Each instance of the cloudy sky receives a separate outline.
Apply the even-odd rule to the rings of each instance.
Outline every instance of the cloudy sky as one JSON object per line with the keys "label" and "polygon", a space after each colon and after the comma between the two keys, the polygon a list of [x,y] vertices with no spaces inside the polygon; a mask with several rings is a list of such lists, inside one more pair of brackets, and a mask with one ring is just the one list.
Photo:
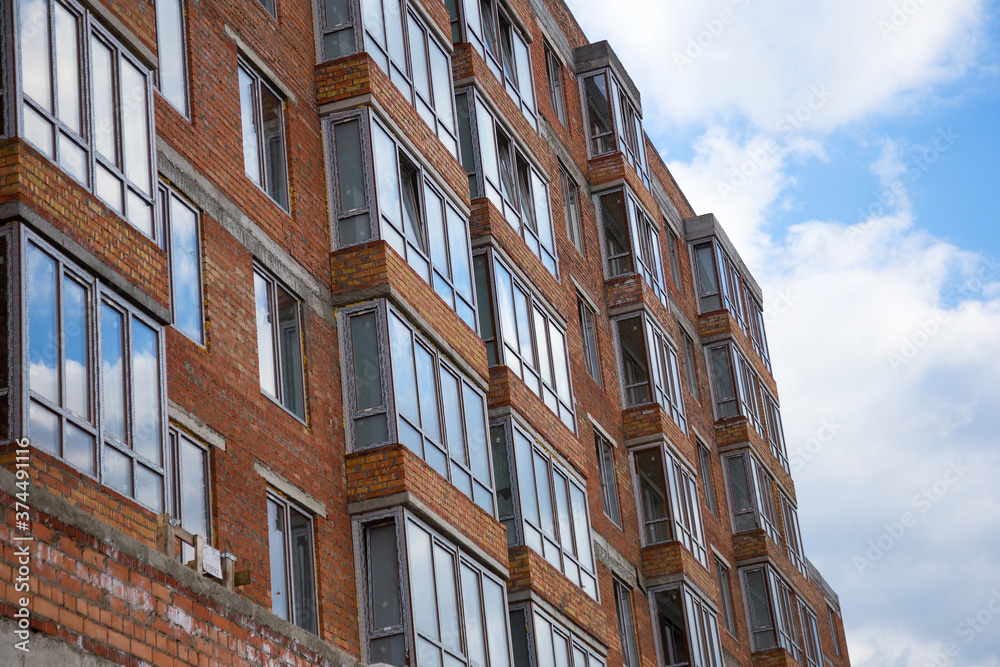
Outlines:
{"label": "cloudy sky", "polygon": [[591,40],[609,39],[642,92],[645,126],[696,210],[716,213],[765,291],[768,331],[798,495],[806,552],[840,594],[853,664],[857,667],[997,667],[1000,656],[1000,191],[1000,2],[980,0],[567,0]]}

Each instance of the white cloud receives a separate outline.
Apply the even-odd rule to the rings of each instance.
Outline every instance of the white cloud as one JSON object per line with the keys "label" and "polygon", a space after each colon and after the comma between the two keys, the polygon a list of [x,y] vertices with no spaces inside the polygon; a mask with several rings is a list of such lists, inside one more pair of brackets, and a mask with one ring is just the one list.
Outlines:
{"label": "white cloud", "polygon": [[[898,112],[929,86],[963,75],[973,60],[983,0],[755,0],[708,0],[704,2],[664,2],[660,0],[569,0],[590,40],[609,39],[644,95],[647,122],[652,122],[655,134],[664,124],[717,122],[738,113],[766,132],[777,132],[798,112],[810,129],[823,130],[873,114]],[[816,89],[827,93],[815,97]]]}

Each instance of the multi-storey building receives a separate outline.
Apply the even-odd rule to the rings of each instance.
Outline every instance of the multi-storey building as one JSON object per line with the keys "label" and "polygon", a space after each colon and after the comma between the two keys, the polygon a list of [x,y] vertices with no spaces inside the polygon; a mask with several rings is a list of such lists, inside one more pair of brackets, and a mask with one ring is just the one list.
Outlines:
{"label": "multi-storey building", "polygon": [[642,129],[642,96],[608,43],[590,43],[561,0],[2,0],[0,43],[0,430],[4,524],[1,663],[34,665],[385,664],[401,667],[849,666],[838,599],[804,554],[763,321],[761,291],[713,214],[696,215]]}

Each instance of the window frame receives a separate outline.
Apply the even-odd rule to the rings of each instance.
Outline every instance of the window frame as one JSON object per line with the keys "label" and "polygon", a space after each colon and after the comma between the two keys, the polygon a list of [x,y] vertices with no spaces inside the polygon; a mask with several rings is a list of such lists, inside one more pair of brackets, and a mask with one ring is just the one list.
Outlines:
{"label": "window frame", "polygon": [[826,604],[827,608],[831,631],[832,642],[834,649],[836,655],[840,656],[841,654],[839,637],[836,620],[835,612],[833,608],[830,604]]}
{"label": "window frame", "polygon": [[590,301],[583,297],[578,291],[577,295],[584,363],[585,369],[589,375],[599,386],[603,386],[602,375],[602,361],[600,351],[600,342],[598,328],[597,314]]}
{"label": "window frame", "polygon": [[716,568],[717,580],[720,592],[720,606],[723,612],[724,626],[726,630],[734,639],[738,639],[738,630],[735,621],[735,610],[733,604],[732,591],[731,587],[732,583],[732,578],[730,570],[721,560],[718,556],[714,556],[714,560]]}
{"label": "window frame", "polygon": [[701,403],[698,385],[697,369],[695,343],[691,336],[687,332],[682,330],[684,338],[686,376],[688,388],[696,403]]}
{"label": "window frame", "polygon": [[548,42],[543,40],[543,46],[545,58],[547,79],[549,87],[549,95],[551,108],[555,116],[563,125],[567,125],[567,112],[565,98],[565,91],[563,83],[563,66],[562,62]]}
{"label": "window frame", "polygon": [[619,578],[612,576],[612,583],[619,629],[623,667],[640,667],[641,663],[640,653],[637,638],[631,587],[627,587]]}
{"label": "window frame", "polygon": [[[167,479],[168,483],[168,511],[172,519],[177,520],[183,528],[186,520],[181,499],[184,480],[184,467],[181,463],[180,447],[182,439],[198,450],[203,454],[203,471],[205,483],[203,496],[206,512],[205,519],[207,534],[203,535],[207,544],[213,544],[214,537],[213,524],[211,480],[211,449],[173,424],[168,427]],[[185,544],[179,556],[183,564],[187,559],[183,552],[189,552],[190,547]]]}
{"label": "window frame", "polygon": [[[207,348],[207,340],[205,328],[205,319],[203,269],[201,211],[161,178],[158,189],[158,201],[163,232],[164,246],[167,250],[170,287],[170,303],[173,327],[187,338],[203,348]],[[177,272],[174,263],[173,213],[170,207],[174,201],[189,210],[194,217],[195,235],[197,242],[197,255],[195,262],[197,269],[197,278],[199,335],[197,338],[177,324],[177,306],[175,281]]]}
{"label": "window frame", "polygon": [[782,521],[784,541],[789,558],[802,575],[808,578],[808,572],[797,512],[796,508],[787,494],[779,488],[779,509]]}
{"label": "window frame", "polygon": [[[743,592],[749,590],[748,577],[752,574],[759,574],[763,578],[769,617],[765,619],[757,619],[752,606],[751,595],[744,593],[746,619],[749,635],[751,652],[756,652],[776,648],[784,648],[797,661],[801,660],[803,650],[798,641],[799,628],[796,627],[796,602],[798,598],[793,589],[777,571],[767,562],[738,569]],[[768,646],[758,644],[757,634],[767,632],[773,633],[773,645]],[[754,625],[759,621],[761,625]]]}
{"label": "window frame", "polygon": [[[457,0],[449,8],[454,42],[464,41],[471,43],[474,49],[483,59],[500,84],[506,91],[533,129],[538,130],[537,92],[533,80],[533,65],[530,45],[531,35],[526,40],[521,30],[522,22],[513,18],[517,15],[501,0]],[[505,33],[511,45],[511,53],[505,54],[503,40]],[[484,25],[487,17],[482,10],[488,8],[491,26]],[[513,68],[514,76],[513,81],[507,71],[509,66]],[[513,56],[513,62],[506,63],[508,56]],[[519,56],[524,57],[524,62],[519,62]],[[451,12],[452,6],[456,13]]]}
{"label": "window frame", "polygon": [[[613,68],[608,66],[577,74],[581,107],[584,111],[584,126],[587,139],[587,151],[588,159],[594,159],[616,152],[621,152],[627,161],[635,170],[647,189],[651,189],[650,172],[645,144],[645,135],[642,125],[642,116],[638,106],[626,92]],[[590,120],[590,108],[587,81],[604,76],[604,88],[608,104],[610,131],[595,135]],[[605,149],[599,149],[597,142],[611,136],[610,145]]]}
{"label": "window frame", "polygon": [[[30,338],[28,253],[31,246],[53,261],[55,286],[58,294],[55,318],[56,335],[59,339],[56,352],[57,367],[55,378],[59,394],[59,404],[32,389],[27,380],[18,388],[21,399],[19,414],[22,431],[36,448],[49,454],[78,473],[156,513],[162,513],[168,505],[167,454],[167,406],[166,351],[164,327],[120,296],[117,290],[90,274],[73,260],[21,224],[20,236],[12,234],[8,239],[18,238],[14,270],[20,269],[17,303],[21,314],[19,346],[22,378],[30,378]],[[151,331],[156,338],[159,439],[158,450],[160,464],[135,451],[136,419],[132,330],[136,322]],[[65,405],[66,395],[65,315],[62,306],[64,285],[67,278],[84,289],[85,352],[89,365],[86,382],[89,394],[86,416],[78,415]],[[123,420],[126,442],[122,442],[106,430],[103,360],[104,346],[103,315],[105,307],[121,317],[121,340]],[[65,431],[68,424],[88,435],[93,443],[93,473],[83,470],[65,456]],[[39,446],[32,435],[30,409],[32,401],[57,419],[57,453]],[[129,461],[131,491],[115,488],[106,478],[104,448],[110,448]],[[139,467],[159,477],[160,485],[157,507],[150,505],[139,498]]]}
{"label": "window frame", "polygon": [[[485,664],[481,667],[513,667],[509,613],[510,607],[504,582],[490,569],[476,560],[474,556],[406,509],[399,507],[353,518],[352,524],[354,544],[359,623],[361,635],[361,657],[367,664],[372,661],[371,640],[402,634],[405,656],[411,656],[407,664],[418,665],[416,647],[418,632],[414,618],[412,585],[413,577],[410,566],[409,537],[411,528],[422,531],[428,535],[431,548],[438,547],[452,557],[455,598],[460,637],[468,638],[468,620],[465,615],[466,599],[462,578],[463,568],[470,570],[477,577],[478,587],[479,609]],[[368,535],[371,527],[394,526],[396,545],[401,625],[372,630],[370,613],[372,607],[368,559],[369,548]],[[499,590],[504,602],[499,616],[504,622],[503,639],[506,643],[507,665],[492,665],[492,651],[489,634],[484,582],[486,578]],[[467,641],[464,655],[457,656],[456,652],[462,650],[443,646],[443,642],[430,640],[438,649],[472,667]]]}
{"label": "window frame", "polygon": [[[271,328],[272,361],[274,365],[275,395],[268,393],[261,384],[261,393],[303,424],[308,424],[309,416],[308,379],[306,363],[307,354],[306,345],[306,319],[302,301],[285,283],[263,266],[255,261],[253,265],[253,275],[262,279],[266,285]],[[300,375],[300,388],[302,399],[302,415],[296,413],[286,402],[284,382],[284,367],[282,353],[280,322],[278,316],[278,292],[279,288],[296,302],[296,320],[298,332],[299,357],[297,361]],[[260,332],[258,323],[256,334],[258,341],[258,352]],[[255,311],[256,309],[256,292],[255,294]]]}
{"label": "window frame", "polygon": [[[327,25],[326,0],[315,0],[316,14],[315,18],[317,47],[317,58],[319,63],[331,61],[358,53],[363,47],[364,35],[360,35],[360,41],[358,27],[361,23],[360,8],[354,0],[345,0],[347,7],[349,20],[344,22],[331,25]],[[332,58],[327,52],[327,35],[335,34],[350,29],[352,46],[350,52],[341,54]]]}
{"label": "window frame", "polygon": [[[340,314],[339,325],[343,354],[342,379],[347,450],[351,452],[378,448],[389,444],[400,443],[438,472],[472,501],[493,517],[497,516],[496,482],[490,445],[490,423],[488,419],[486,393],[474,382],[413,324],[404,313],[384,300],[345,308]],[[409,330],[411,345],[420,345],[432,358],[434,382],[434,410],[437,415],[440,440],[433,443],[439,452],[443,449],[447,474],[443,473],[408,444],[401,441],[399,420],[406,420],[408,426],[425,438],[423,426],[409,424],[413,420],[403,415],[397,400],[396,370],[393,366],[392,334],[389,324],[392,316]],[[376,350],[378,357],[382,404],[358,410],[354,361],[354,343],[351,328],[352,318],[374,314],[377,334]],[[477,472],[467,434],[469,414],[465,401],[465,392],[472,390],[483,404],[481,413],[485,440],[485,465],[490,478],[484,480]],[[462,434],[458,437],[461,453],[456,452],[448,432],[442,374],[449,374],[457,381],[462,409]],[[356,436],[356,421],[385,414],[387,440],[358,446]],[[470,492],[466,492],[455,483],[455,465],[469,478]],[[485,507],[476,496],[477,487],[490,495],[490,508]]]}
{"label": "window frame", "polygon": [[579,186],[560,161],[560,172],[564,214],[568,237],[573,246],[586,258],[586,247],[583,234],[581,212],[581,192]]}
{"label": "window frame", "polygon": [[[509,262],[492,247],[478,250],[472,259],[477,288],[486,287],[488,295],[477,294],[477,303],[480,310],[480,327],[492,365],[504,365],[526,385],[561,421],[571,432],[576,433],[577,425],[576,402],[566,328],[561,320],[544,300],[538,297]],[[509,322],[501,315],[501,287],[509,290],[512,317]],[[500,285],[498,275],[501,270],[509,277],[509,284]],[[518,319],[518,303],[523,304],[527,322]],[[561,360],[553,341],[556,336],[561,336]],[[527,344],[531,347],[529,360],[525,349]],[[539,318],[544,325],[544,331],[539,331]],[[564,381],[566,385],[565,392],[560,389]],[[516,330],[508,331],[512,324]],[[542,354],[544,342],[545,359]]]}
{"label": "window frame", "polygon": [[[9,78],[10,88],[6,88],[10,110],[15,109],[16,127],[9,127],[9,134],[19,136],[67,176],[78,183],[123,220],[155,243],[161,242],[156,233],[156,189],[157,159],[155,145],[154,73],[103,25],[97,17],[74,0],[45,0],[47,29],[49,91],[51,112],[26,92],[23,71],[24,51],[20,33],[12,26],[8,34],[12,37],[14,70]],[[71,16],[76,30],[77,50],[75,54],[76,84],[79,108],[79,131],[58,116],[59,99],[54,8],[57,4]],[[122,63],[131,67],[143,82],[144,104],[136,106],[145,113],[144,125],[146,162],[141,167],[147,180],[148,191],[128,176],[131,158],[126,150],[122,90]],[[96,40],[109,52],[112,117],[114,162],[103,155],[98,147],[94,101],[94,71],[93,44]],[[85,183],[62,163],[62,138],[84,155]],[[51,148],[40,146],[26,135],[26,109],[45,124]],[[113,180],[120,198],[117,205],[98,193],[99,170]],[[149,230],[143,229],[144,219],[130,215],[133,204],[148,212]],[[17,2],[11,9],[16,15],[10,25],[20,25],[22,4]]]}
{"label": "window frame", "polygon": [[[629,449],[631,471],[633,476],[637,514],[641,524],[640,542],[643,547],[672,542],[678,542],[691,553],[698,562],[708,569],[708,544],[697,489],[696,476],[687,466],[685,461],[675,454],[665,442],[658,442]],[[663,500],[667,510],[667,517],[648,519],[643,491],[644,487],[635,456],[648,452],[659,452],[661,467],[660,473],[665,493]],[[668,540],[651,541],[646,527],[652,524],[661,524],[665,521],[669,523],[670,533]]]}
{"label": "window frame", "polygon": [[[268,487],[266,494],[267,502],[273,502],[283,513],[283,524],[285,528],[283,543],[286,584],[288,595],[286,608],[287,620],[309,633],[319,635],[320,629],[318,608],[319,604],[319,585],[316,564],[316,522],[314,514],[283,494]],[[295,586],[294,582],[297,573],[293,569],[294,560],[292,555],[291,532],[291,515],[293,511],[307,519],[309,524],[311,555],[309,562],[311,570],[309,574],[312,582],[313,592],[312,614],[316,627],[314,632],[300,624],[297,618]],[[270,537],[271,529],[268,525],[268,544],[270,549]],[[272,595],[272,609],[275,602]]]}
{"label": "window frame", "polygon": [[[679,360],[676,349],[671,340],[653,318],[644,309],[624,314],[614,318],[612,322],[615,340],[621,390],[620,396],[624,410],[651,404],[658,404],[684,433],[688,431],[686,412],[680,382]],[[625,357],[623,353],[621,330],[622,323],[636,318],[641,321],[646,369],[646,382],[629,383]],[[629,390],[634,387],[641,387],[644,383],[648,388],[648,397],[644,402],[629,397]],[[653,346],[649,343],[653,338]]]}
{"label": "window frame", "polygon": [[718,505],[715,491],[714,474],[714,467],[712,455],[706,444],[698,437],[696,441],[699,463],[699,475],[702,480],[703,491],[705,496],[706,505],[711,513],[717,517],[718,515]]}
{"label": "window frame", "polygon": [[606,517],[616,526],[621,529],[623,525],[618,487],[614,451],[616,446],[595,427],[594,433],[598,467],[598,478],[602,494],[602,506]]}
{"label": "window frame", "polygon": [[[257,142],[258,175],[256,178],[248,172],[247,155],[242,150],[246,178],[270,199],[279,208],[287,214],[291,215],[292,205],[292,194],[289,184],[289,168],[287,132],[287,111],[288,101],[276,86],[273,85],[246,59],[239,55],[237,66],[237,81],[240,73],[244,74],[250,79],[253,90],[251,101],[254,129]],[[274,180],[278,176],[272,175],[268,159],[267,138],[264,130],[265,124],[263,116],[263,95],[264,89],[279,102],[280,155],[283,166],[280,180]],[[276,189],[282,200],[277,199],[271,192],[272,187]],[[242,104],[243,86],[238,85],[240,99]],[[241,117],[241,135],[245,142],[245,135]]]}
{"label": "window frame", "polygon": [[805,658],[808,667],[823,667],[824,664],[817,619],[816,615],[802,597],[797,597],[797,609],[799,625],[801,631],[802,649],[800,657]]}
{"label": "window frame", "polygon": [[684,291],[678,247],[680,242],[678,236],[668,222],[664,220],[663,225],[667,235],[667,242],[669,266],[671,279],[678,291],[683,295]]}
{"label": "window frame", "polygon": [[[540,441],[512,417],[508,417],[490,422],[491,432],[494,428],[503,429],[504,442],[514,503],[515,543],[509,543],[510,547],[523,545],[528,547],[596,601],[600,602],[592,524],[586,483],[578,478],[549,451],[546,444]],[[561,478],[566,494],[564,507],[571,535],[563,537],[556,478]],[[551,533],[545,525],[535,525],[534,519],[525,517],[523,494],[528,493],[527,481],[534,498],[531,504],[538,515],[540,524],[551,524]],[[584,513],[582,517],[573,516],[575,507],[571,497],[573,490],[583,497],[578,509]],[[529,466],[521,469],[518,453],[530,455]],[[581,540],[577,523],[578,518],[584,519],[585,537]],[[544,479],[548,493],[540,495],[539,483]],[[580,545],[584,545],[589,554],[580,554]],[[576,568],[570,571],[565,561],[571,562]],[[552,516],[543,516],[543,509],[550,511]],[[491,446],[498,447],[491,436]],[[570,572],[577,572],[575,580]]]}
{"label": "window frame", "polygon": [[[531,154],[518,143],[517,134],[511,132],[500,114],[495,113],[491,103],[472,84],[455,90],[457,115],[468,119],[468,134],[459,126],[460,141],[472,143],[461,147],[462,162],[469,179],[472,199],[488,198],[523,240],[530,250],[553,276],[559,277],[559,258],[553,220],[549,177],[547,171],[538,167]],[[527,176],[528,193],[523,189],[522,172]],[[523,194],[530,194],[530,202],[522,202]],[[464,116],[457,110],[462,104],[467,112]],[[500,149],[507,145],[506,152]]]}
{"label": "window frame", "polygon": [[[659,227],[629,185],[623,185],[593,193],[592,198],[597,216],[602,248],[602,263],[605,280],[611,280],[623,275],[638,274],[642,276],[644,282],[663,305],[669,307],[669,301],[664,280],[664,268]],[[629,246],[624,253],[611,255],[609,244],[609,221],[605,220],[603,199],[620,193]],[[630,265],[625,271],[612,263],[628,256]]]}
{"label": "window frame", "polygon": [[[654,627],[654,641],[658,664],[667,667],[678,665],[685,665],[691,667],[723,667],[725,663],[723,657],[717,614],[713,607],[702,594],[687,583],[680,583],[648,588],[648,597],[650,612]],[[657,607],[657,596],[677,591],[684,623],[683,629],[687,645],[688,663],[667,663]],[[692,624],[697,626],[692,630]]]}
{"label": "window frame", "polygon": [[[552,635],[556,635],[566,642],[568,660],[564,667],[606,667],[606,660],[586,643],[574,632],[557,621],[535,602],[524,602],[510,605],[510,614],[521,613],[524,618],[525,644],[528,651],[529,665],[516,667],[551,667],[551,663],[540,663],[537,642],[542,630],[540,621],[545,623],[550,631],[549,644],[555,646]],[[515,627],[511,622],[510,626],[513,648]]]}
{"label": "window frame", "polygon": [[[733,534],[761,528],[777,544],[781,545],[780,531],[778,527],[778,510],[774,497],[776,483],[773,477],[759,461],[755,455],[746,449],[730,452],[722,456],[724,467],[724,477],[728,496],[730,500],[730,517]],[[731,461],[739,459],[743,467],[750,507],[736,507],[736,495],[733,489],[734,480]],[[753,519],[754,525],[742,529],[737,523],[737,516],[749,514]]]}
{"label": "window frame", "polygon": [[162,32],[159,21],[161,13],[158,5],[163,0],[154,0],[156,20],[158,67],[156,73],[156,89],[165,100],[186,119],[190,119],[190,93],[187,42],[186,0],[171,0],[177,3],[180,22],[180,43],[178,48],[180,56],[180,76],[183,82],[183,102],[179,104],[162,91],[161,73],[163,69],[162,50],[159,43],[159,37]]}

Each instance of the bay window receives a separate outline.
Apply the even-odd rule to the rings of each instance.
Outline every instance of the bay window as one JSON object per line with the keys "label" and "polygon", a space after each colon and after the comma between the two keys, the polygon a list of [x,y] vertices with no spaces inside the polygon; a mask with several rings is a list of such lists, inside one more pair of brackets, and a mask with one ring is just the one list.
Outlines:
{"label": "bay window", "polygon": [[619,149],[634,168],[648,189],[651,183],[644,142],[645,138],[638,104],[633,101],[610,68],[580,75],[589,141],[590,158],[595,158]]}
{"label": "bay window", "polygon": [[660,656],[659,664],[665,667],[724,667],[716,613],[709,606],[702,597],[686,584],[675,587],[650,591],[650,598]]}
{"label": "bay window", "polygon": [[661,303],[668,305],[664,280],[662,257],[658,228],[628,187],[595,195],[603,231],[607,277],[612,278],[632,272],[639,273]]}
{"label": "bay window", "polygon": [[486,429],[486,404],[484,392],[453,365],[400,314],[383,301],[348,309],[343,316],[342,328],[345,344],[345,411],[348,421],[349,444],[355,451],[395,442],[405,445],[488,513],[495,516],[492,475]]}
{"label": "bay window", "polygon": [[472,199],[487,197],[524,240],[532,252],[553,275],[558,275],[558,262],[550,206],[548,184],[544,176],[487,107],[482,97],[471,87],[456,92],[462,161],[469,178]]}
{"label": "bay window", "polygon": [[512,667],[504,583],[467,554],[403,509],[363,518],[357,525],[360,567],[358,595],[362,608],[363,659],[369,663],[382,663],[395,666],[432,667],[447,666]]}
{"label": "bay window", "polygon": [[632,456],[639,506],[639,512],[643,526],[642,537],[644,546],[674,540],[680,541],[707,569],[707,548],[700,510],[695,476],[682,465],[663,444],[652,447],[634,450]]}
{"label": "bay window", "polygon": [[585,486],[512,419],[492,427],[492,443],[495,461],[505,462],[510,466],[509,478],[515,481],[517,491],[513,517],[502,515],[500,519],[513,520],[516,530],[508,532],[508,546],[527,545],[593,598],[597,599],[597,579],[590,532],[589,514]]}
{"label": "bay window", "polygon": [[745,449],[739,453],[727,454],[724,459],[728,483],[734,533],[758,528],[764,529],[775,543],[779,543],[778,517],[775,502],[774,480],[755,456]]}
{"label": "bay window", "polygon": [[470,328],[476,330],[477,323],[467,217],[431,176],[371,112],[362,111],[331,117],[327,127],[332,146],[330,155],[332,188],[332,235],[335,247],[342,248],[380,238],[386,241]]}
{"label": "bay window", "polygon": [[795,566],[804,576],[808,576],[797,511],[790,498],[783,492],[779,490],[781,512],[784,529],[785,543],[788,556]]}
{"label": "bay window", "polygon": [[469,41],[478,53],[484,58],[491,71],[504,86],[508,94],[534,129],[538,127],[537,114],[533,86],[532,70],[528,43],[531,37],[523,35],[500,0],[449,0],[447,4],[452,22],[453,41]]}
{"label": "bay window", "polygon": [[746,602],[753,651],[760,651],[778,647],[786,649],[797,661],[801,659],[801,650],[797,640],[796,615],[796,597],[791,588],[779,574],[768,564],[741,569],[740,574]]}
{"label": "bay window", "polygon": [[153,120],[149,70],[109,33],[83,7],[70,0],[23,0],[15,3],[21,88],[19,92],[22,137],[146,236],[154,238],[154,181]]}
{"label": "bay window", "polygon": [[113,289],[79,270],[74,264],[33,237],[25,237],[24,261],[26,337],[22,354],[26,361],[25,434],[36,448],[61,459],[80,472],[158,513],[165,511],[165,392],[162,329],[118,297]]}
{"label": "bay window", "polygon": [[578,636],[539,608],[536,604],[530,603],[514,607],[510,612],[511,634],[514,651],[514,663],[516,667],[605,667],[606,661],[592,649]]}
{"label": "bay window", "polygon": [[571,431],[575,431],[575,409],[569,369],[569,361],[564,327],[547,308],[504,262],[494,250],[489,249],[475,256],[474,261],[480,318],[480,328],[487,347],[489,365],[505,365],[526,384]]}
{"label": "bay window", "polygon": [[681,429],[686,431],[686,421],[682,396],[677,352],[666,337],[644,312],[620,318],[616,322],[622,379],[624,405],[627,409],[648,403],[659,403]]}

